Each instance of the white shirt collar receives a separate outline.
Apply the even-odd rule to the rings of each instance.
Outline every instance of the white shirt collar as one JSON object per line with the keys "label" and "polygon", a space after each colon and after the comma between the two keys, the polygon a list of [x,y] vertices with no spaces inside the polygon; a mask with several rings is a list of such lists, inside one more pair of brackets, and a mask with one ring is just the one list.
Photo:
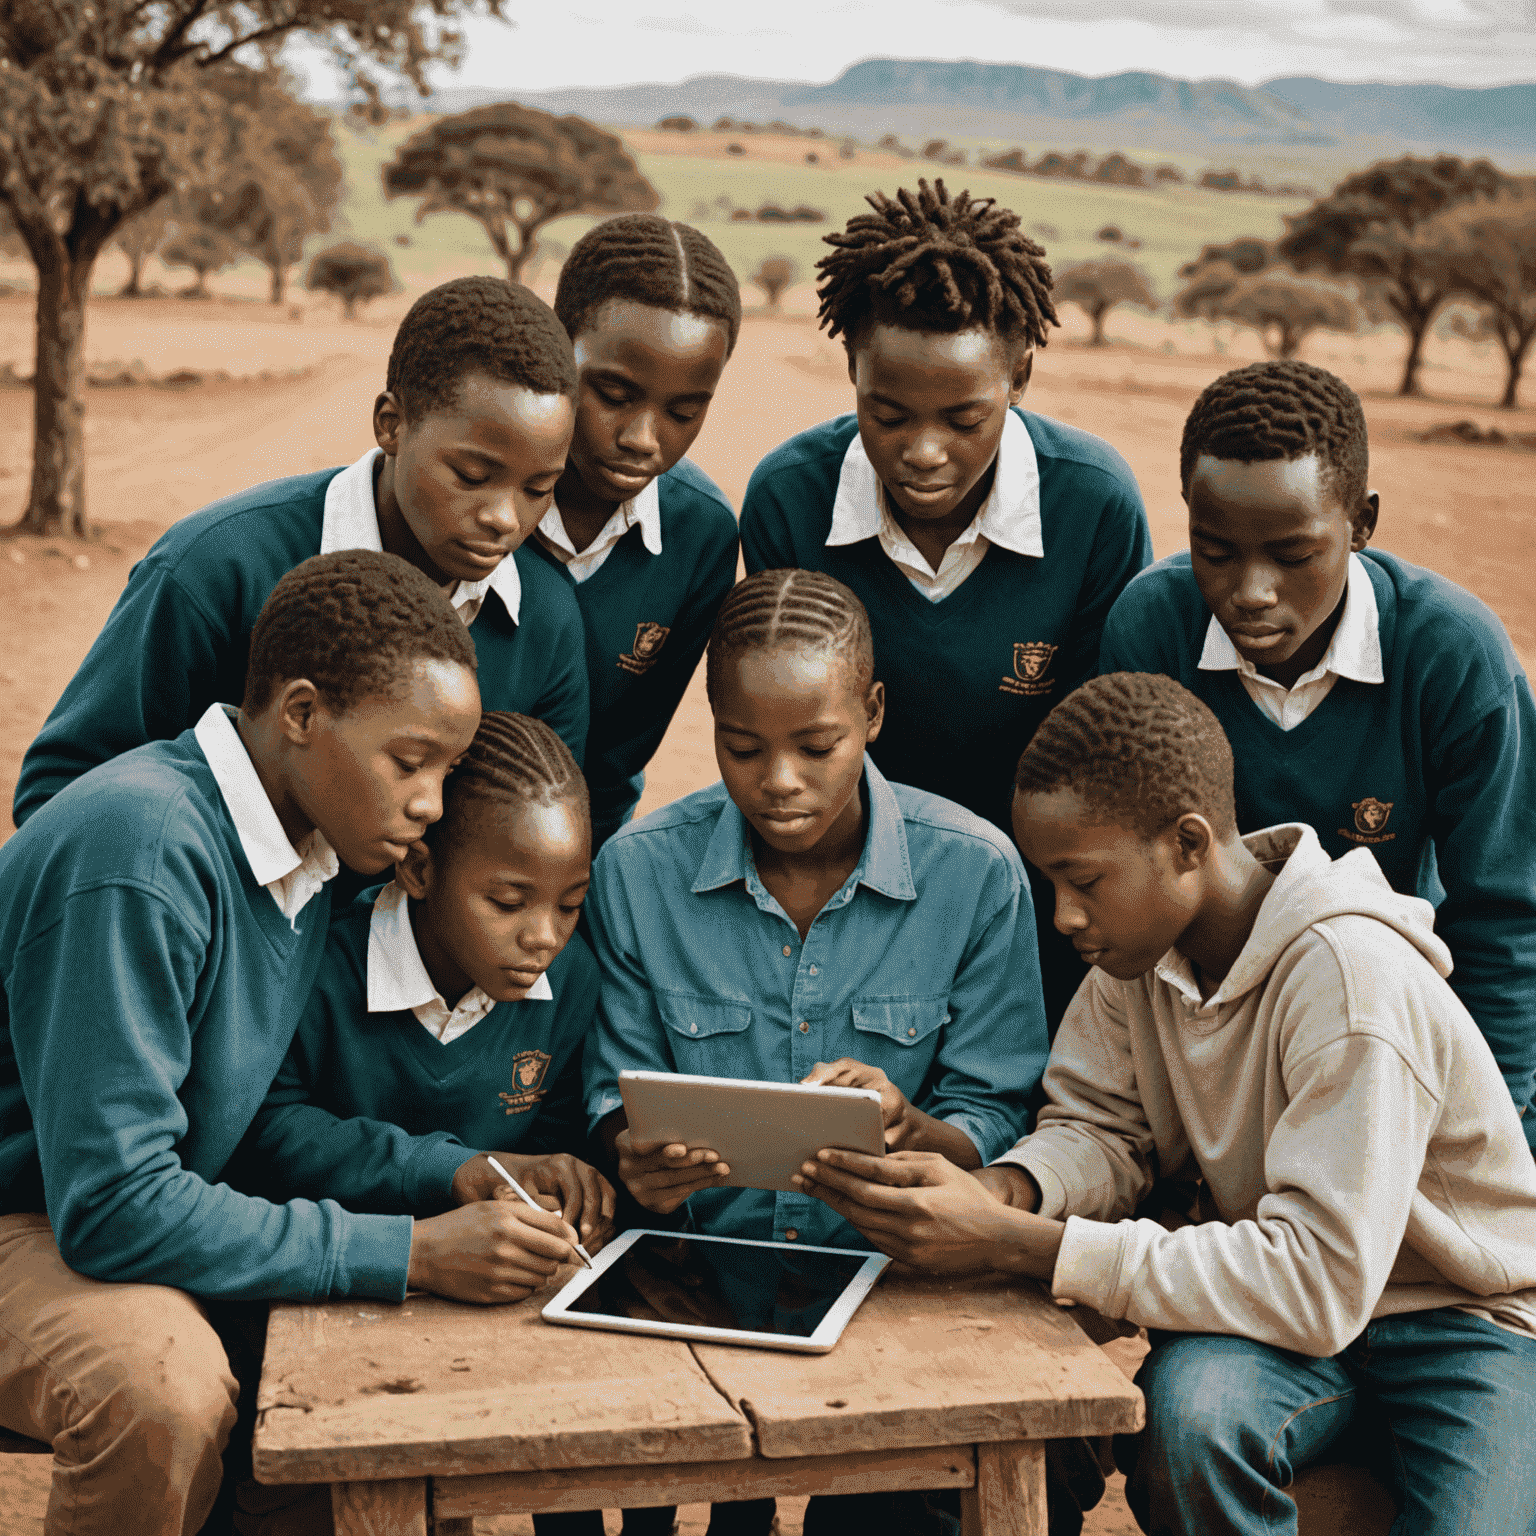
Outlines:
{"label": "white shirt collar", "polygon": [[[1329,674],[1372,685],[1385,682],[1379,632],[1379,610],[1369,572],[1357,553],[1349,556],[1344,608],[1327,650],[1317,666],[1296,681],[1291,691],[1320,680]],[[1244,676],[1266,681],[1251,661],[1239,654],[1228,635],[1213,615],[1208,625],[1198,668],[1210,671],[1236,670]]]}
{"label": "white shirt collar", "polygon": [[[392,880],[380,893],[371,912],[367,964],[367,1004],[369,1012],[417,1011],[425,1009],[456,1017],[474,1012],[478,1020],[496,1005],[479,987],[475,987],[450,1009],[431,981],[421,956],[410,919],[408,897],[404,888]],[[526,1001],[554,1001],[547,973],[528,990]]]}
{"label": "white shirt collar", "polygon": [[216,703],[207,709],[193,730],[195,738],[207,761],[231,817],[252,875],[270,894],[292,926],[305,905],[339,870],[339,859],[318,828],[306,839],[304,852],[297,851],[287,837],[240,736],[228,706]]}
{"label": "white shirt collar", "polygon": [[[973,522],[960,537],[968,543],[978,535],[1015,553],[1040,558],[1044,554],[1040,507],[1040,483],[1037,457],[1026,424],[1016,412],[1009,409],[1001,436],[992,489]],[[880,535],[885,504],[882,485],[857,433],[847,449],[839,478],[827,548],[849,544]]]}
{"label": "white shirt collar", "polygon": [[634,497],[620,504],[592,542],[583,550],[577,551],[566,529],[557,505],[552,503],[538,527],[538,533],[559,557],[578,583],[596,572],[612,549],[637,522],[640,526],[642,542],[650,554],[659,555],[663,552],[658,480],[654,478]]}
{"label": "white shirt collar", "polygon": [[[375,463],[384,455],[376,446],[331,479],[326,492],[319,554],[327,554],[342,550],[357,549],[383,552],[375,495]],[[488,591],[495,591],[515,624],[520,619],[521,581],[514,557],[508,555],[491,575],[476,582],[460,581],[450,600],[467,627],[474,623]]]}

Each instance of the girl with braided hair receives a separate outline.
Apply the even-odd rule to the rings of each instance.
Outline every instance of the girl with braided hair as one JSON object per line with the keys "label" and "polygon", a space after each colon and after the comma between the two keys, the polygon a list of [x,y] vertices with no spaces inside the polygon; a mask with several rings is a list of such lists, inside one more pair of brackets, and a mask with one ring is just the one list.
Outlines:
{"label": "girl with braided hair", "polygon": [[[973,1169],[1005,1149],[1027,1118],[1026,1100],[1038,1082],[1046,1049],[1032,909],[1021,860],[1007,837],[972,813],[931,793],[889,782],[867,752],[885,727],[885,689],[875,678],[868,614],[851,590],[822,573],[775,569],[746,578],[726,599],[709,642],[705,668],[721,781],[619,830],[597,858],[588,917],[603,980],[602,1007],[586,1053],[585,1088],[591,1130],[617,1160],[619,1177],[646,1210],[668,1216],[684,1204],[699,1230],[726,1236],[866,1248],[858,1233],[822,1203],[798,1194],[722,1187],[729,1170],[711,1148],[636,1144],[627,1129],[617,1078],[627,1068],[878,1088],[890,1146],[926,1149]],[[854,1523],[846,1500],[813,1501],[807,1533],[899,1528],[890,1518]],[[767,1533],[773,1517],[772,1500],[743,1505],[711,1529]]]}
{"label": "girl with braided hair", "polygon": [[[826,572],[856,591],[869,613],[887,704],[886,726],[871,754],[890,777],[958,802],[1007,831],[1013,766],[1049,708],[1094,669],[1104,617],[1124,586],[1152,557],[1140,492],[1124,459],[1097,437],[1020,408],[1036,356],[1056,322],[1045,252],[1021,230],[1018,214],[963,192],[953,198],[941,182],[868,198],[872,209],[825,239],[834,249],[820,261],[821,323],[846,346],[856,411],[797,435],[770,454],[751,476],[740,532],[747,570],[794,566]],[[1082,977],[1082,965],[1041,922],[1048,1015],[1054,1024]]]}
{"label": "girl with braided hair", "polygon": [[738,545],[735,515],[719,488],[685,456],[699,432],[740,328],[740,301],[736,278],[718,249],[700,231],[651,213],[636,213],[605,220],[577,242],[563,268],[554,306],[573,343],[580,377],[574,439],[552,503],[530,544],[573,591],[584,620],[591,720],[585,765],[592,798],[595,849],[632,814],[642,792],[645,767],[657,749],[704,650],[715,615],[735,577]]}
{"label": "girl with braided hair", "polygon": [[1437,904],[1436,930],[1453,955],[1452,986],[1487,1038],[1536,1149],[1536,1144],[1536,870],[1536,711],[1529,683],[1499,619],[1477,599],[1439,575],[1367,546],[1377,525],[1380,498],[1368,487],[1368,431],[1359,398],[1339,377],[1302,361],[1252,364],[1219,377],[1198,399],[1184,427],[1180,469],[1189,514],[1190,549],[1160,562],[1134,581],[1114,607],[1104,633],[1102,669],[1159,672],[1175,677],[1216,711],[1236,753],[1237,821],[1245,833],[1281,821],[1307,822],[1333,856],[1366,847],[1395,889]]}

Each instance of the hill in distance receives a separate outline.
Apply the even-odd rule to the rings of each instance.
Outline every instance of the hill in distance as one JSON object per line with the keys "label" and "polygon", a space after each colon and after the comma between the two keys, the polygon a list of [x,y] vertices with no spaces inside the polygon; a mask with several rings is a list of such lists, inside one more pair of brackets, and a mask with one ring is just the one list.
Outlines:
{"label": "hill in distance", "polygon": [[[1190,81],[1138,70],[1100,78],[1021,65],[959,61],[870,59],[851,66],[826,84],[720,75],[697,76],[679,83],[515,93],[524,103],[616,124],[651,124],[666,115],[687,115],[707,124],[722,116],[761,122],[772,119],[863,136],[888,132],[1033,140],[1107,136],[1145,147],[1285,146],[1344,149],[1361,143],[1527,157],[1536,154],[1536,83],[1476,89],[1438,85],[1330,82],[1306,77],[1279,79],[1251,87],[1227,80]],[[455,111],[508,96],[506,91],[450,88],[437,92],[427,104],[432,111]]]}

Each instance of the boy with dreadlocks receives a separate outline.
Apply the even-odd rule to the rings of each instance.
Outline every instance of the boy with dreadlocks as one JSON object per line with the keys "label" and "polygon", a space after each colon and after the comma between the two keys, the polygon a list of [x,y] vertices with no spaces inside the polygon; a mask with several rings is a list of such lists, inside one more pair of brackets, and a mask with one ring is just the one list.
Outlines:
{"label": "boy with dreadlocks", "polygon": [[1437,904],[1436,929],[1455,961],[1450,983],[1487,1038],[1536,1148],[1536,961],[1536,718],[1529,684],[1499,620],[1480,601],[1442,577],[1367,546],[1376,526],[1380,499],[1368,486],[1367,429],[1359,398],[1341,379],[1307,363],[1274,360],[1227,373],[1201,394],[1184,427],[1180,473],[1189,510],[1190,550],[1164,560],[1136,580],[1115,606],[1104,634],[1102,669],[1160,672],[1177,678],[1215,711],[1234,747],[1239,828],[1253,830],[1283,819],[1311,824],[1330,855],[1369,847],[1393,887]]}
{"label": "boy with dreadlocks", "polygon": [[718,487],[684,456],[698,436],[740,327],[740,299],[736,278],[718,249],[696,229],[644,212],[605,220],[575,244],[562,270],[554,308],[573,342],[580,379],[575,434],[555,498],[530,544],[571,581],[585,623],[591,718],[585,763],[592,800],[594,852],[631,815],[643,789],[645,767],[657,749],[697,666],[719,607],[735,578],[738,549],[736,517]]}
{"label": "boy with dreadlocks", "polygon": [[573,428],[576,372],[568,338],[552,311],[526,289],[486,276],[443,283],[418,299],[400,325],[371,421],[376,445],[351,466],[275,480],[220,501],[174,525],[140,562],[99,636],[23,760],[13,806],[18,826],[81,772],[148,741],[173,738],[194,724],[211,703],[242,698],[251,630],[265,599],[283,573],[315,554],[354,549],[387,551],[407,560],[445,592],[473,638],[486,707],[527,712],[548,721],[581,758],[589,718],[580,616],[566,583],[519,547],[543,515],[562,471]]}
{"label": "boy with dreadlocks", "polygon": [[[1018,406],[1055,318],[1046,256],[1009,209],[921,182],[918,191],[869,197],[872,209],[825,239],[835,250],[821,260],[821,321],[847,349],[857,411],[802,433],[775,450],[754,472],[740,527],[747,570],[792,566],[824,571],[853,588],[869,612],[880,676],[888,691],[886,725],[871,754],[891,778],[949,798],[1007,830],[1011,774],[1019,754],[1051,706],[1095,668],[1103,620],[1124,586],[1152,557],[1142,498],[1128,466],[1107,443]],[[1081,964],[1041,922],[1048,1017],[1054,1025],[1083,975]]]}
{"label": "boy with dreadlocks", "polygon": [[[1400,1531],[1429,1536],[1497,1536],[1534,1529],[1536,1466],[1527,1450],[1536,1410],[1536,1172],[1491,1051],[1445,979],[1451,963],[1427,902],[1392,891],[1367,848],[1332,860],[1309,827],[1283,824],[1242,837],[1234,811],[1232,752],[1212,711],[1167,676],[1115,673],[1091,681],[1052,711],[1018,765],[1014,818],[1019,845],[1056,886],[1057,923],[1094,966],[1054,1040],[1038,1129],[978,1176],[921,1153],[874,1159],[828,1149],[802,1168],[801,1182],[886,1252],[932,1272],[998,1271],[1050,1282],[1052,1293],[1151,1329],[1152,1348],[1137,1379],[1147,1399],[1147,1430],[1115,1444],[1141,1529],[1163,1536],[1248,1536],[1297,1530],[1290,1481],[1356,1426],[1390,1429]],[[1158,1178],[1202,1184],[1197,1219],[1174,1230],[1132,1215]]]}

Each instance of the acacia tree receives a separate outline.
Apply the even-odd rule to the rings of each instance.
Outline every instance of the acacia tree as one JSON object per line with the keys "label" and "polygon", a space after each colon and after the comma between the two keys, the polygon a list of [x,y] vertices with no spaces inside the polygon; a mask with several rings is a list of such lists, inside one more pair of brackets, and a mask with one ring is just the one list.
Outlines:
{"label": "acacia tree", "polygon": [[149,258],[158,251],[167,238],[171,222],[170,214],[172,199],[164,198],[149,208],[127,220],[121,225],[113,242],[129,262],[129,276],[120,292],[120,297],[131,298],[141,296],[143,270]]}
{"label": "acacia tree", "polygon": [[783,292],[793,284],[798,274],[795,262],[789,257],[777,255],[764,258],[757,272],[751,275],[750,281],[764,293],[768,308],[773,311],[779,310]]}
{"label": "acacia tree", "polygon": [[5,0],[0,6],[0,200],[24,242],[37,273],[33,464],[28,503],[17,530],[82,534],[87,531],[82,402],[85,314],[96,259],[124,222],[169,194],[208,185],[219,175],[225,142],[218,98],[208,87],[208,69],[224,68],[240,51],[269,58],[288,39],[302,33],[329,49],[364,95],[377,99],[376,67],[397,71],[425,91],[425,65],[435,60],[458,62],[463,40],[450,21],[472,8],[501,16],[500,0],[90,0]]}
{"label": "acacia tree", "polygon": [[1107,258],[1080,263],[1066,268],[1056,276],[1052,291],[1055,298],[1076,304],[1086,312],[1094,326],[1090,345],[1105,345],[1104,325],[1108,314],[1117,304],[1128,303],[1149,309],[1155,308],[1157,302],[1143,273],[1128,261]]}
{"label": "acacia tree", "polygon": [[1224,319],[1256,330],[1271,357],[1294,358],[1305,338],[1318,328],[1352,332],[1358,324],[1358,310],[1350,295],[1337,284],[1301,276],[1280,266],[1250,276],[1233,272],[1231,281],[1224,282],[1212,263],[1175,300],[1176,311],[1213,320]]}
{"label": "acacia tree", "polygon": [[1515,409],[1524,361],[1536,333],[1536,184],[1528,183],[1522,194],[1457,206],[1422,225],[1416,234],[1440,253],[1454,291],[1474,301],[1483,311],[1483,330],[1498,341],[1506,354],[1507,374],[1501,406]]}
{"label": "acacia tree", "polygon": [[161,249],[162,260],[169,266],[190,268],[195,274],[194,286],[184,292],[186,297],[209,298],[206,282],[209,273],[222,270],[239,258],[239,248],[229,238],[217,230],[192,219],[177,228]]}
{"label": "acacia tree", "polygon": [[1411,156],[1377,164],[1346,178],[1305,212],[1288,221],[1289,231],[1277,244],[1280,257],[1301,270],[1321,268],[1371,284],[1407,334],[1410,342],[1398,394],[1406,396],[1420,393],[1418,378],[1424,337],[1437,311],[1454,289],[1442,252],[1431,243],[1415,238],[1417,227],[1449,208],[1511,189],[1514,181],[1485,159],[1469,162],[1447,155],[1429,159]]}
{"label": "acacia tree", "polygon": [[311,261],[304,283],[309,290],[330,293],[342,300],[344,318],[353,319],[357,304],[394,292],[396,284],[387,255],[373,248],[349,242],[345,242],[318,252]]}
{"label": "acacia tree", "polygon": [[[574,115],[560,117],[505,101],[440,119],[405,142],[381,171],[385,197],[419,196],[416,223],[437,212],[458,212],[476,220],[486,232],[511,281],[517,281],[540,228],[568,214],[654,210],[661,199],[617,137]],[[509,224],[517,232],[516,246],[509,237]]]}

